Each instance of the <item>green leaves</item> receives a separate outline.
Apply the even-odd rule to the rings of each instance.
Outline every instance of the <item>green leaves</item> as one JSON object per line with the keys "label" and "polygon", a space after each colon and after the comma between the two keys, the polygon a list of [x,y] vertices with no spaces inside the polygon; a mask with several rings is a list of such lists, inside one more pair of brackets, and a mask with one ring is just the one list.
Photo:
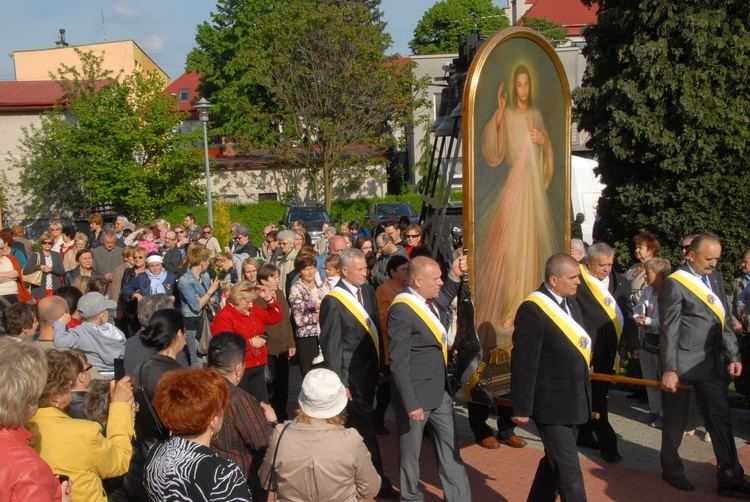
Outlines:
{"label": "green leaves", "polygon": [[151,218],[166,206],[181,202],[185,196],[201,199],[201,192],[194,182],[200,178],[202,170],[193,153],[200,144],[196,135],[175,133],[175,129],[184,118],[176,109],[174,101],[162,93],[163,83],[158,77],[136,74],[112,79],[101,67],[101,59],[90,53],[79,53],[80,69],[61,67],[56,78],[65,93],[65,107],[60,106],[44,116],[40,127],[25,130],[21,141],[19,165],[23,171],[20,184],[29,201],[27,212],[44,216],[53,213],[87,213],[97,204],[109,202],[117,212],[138,219]]}
{"label": "green leaves", "polygon": [[[687,235],[707,231],[719,233],[724,245],[723,266],[726,272],[750,245],[746,221],[750,206],[750,188],[746,176],[750,147],[750,79],[750,9],[744,0],[687,0],[678,4],[653,0],[609,0],[599,3],[599,22],[585,29],[587,66],[582,86],[574,92],[574,116],[580,127],[590,133],[589,145],[599,160],[598,170],[606,186],[600,210],[609,227],[608,242],[630,247],[633,235],[647,230],[659,234],[666,256],[678,258],[678,241]],[[634,260],[629,256],[621,256],[622,265]]]}
{"label": "green leaves", "polygon": [[494,5],[491,0],[443,0],[435,3],[431,8],[427,10],[414,31],[414,39],[408,44],[414,54],[429,54],[452,53],[458,52],[459,39],[469,34],[476,33],[487,36],[503,28],[510,26],[510,22],[502,9]]}

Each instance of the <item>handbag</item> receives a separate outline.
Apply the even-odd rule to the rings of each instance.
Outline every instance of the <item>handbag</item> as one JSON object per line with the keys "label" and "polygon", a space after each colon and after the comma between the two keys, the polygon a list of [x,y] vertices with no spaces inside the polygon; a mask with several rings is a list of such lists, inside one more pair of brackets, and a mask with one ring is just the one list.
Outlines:
{"label": "handbag", "polygon": [[196,338],[198,339],[198,346],[196,350],[198,356],[203,357],[207,356],[210,342],[212,336],[210,328],[210,319],[207,311],[209,307],[204,307],[201,311],[202,314],[196,334]]}
{"label": "handbag", "polygon": [[281,432],[277,441],[273,459],[269,473],[266,485],[268,491],[276,492],[278,488],[276,470],[275,466],[280,444],[282,438],[284,433],[287,429],[293,422],[289,420],[285,425]]}
{"label": "handbag", "polygon": [[[42,282],[43,277],[43,273],[40,269],[36,271],[29,274],[23,274],[23,282],[36,286],[40,286]],[[41,259],[39,254],[35,253],[37,256],[37,265],[40,265],[40,261]]]}

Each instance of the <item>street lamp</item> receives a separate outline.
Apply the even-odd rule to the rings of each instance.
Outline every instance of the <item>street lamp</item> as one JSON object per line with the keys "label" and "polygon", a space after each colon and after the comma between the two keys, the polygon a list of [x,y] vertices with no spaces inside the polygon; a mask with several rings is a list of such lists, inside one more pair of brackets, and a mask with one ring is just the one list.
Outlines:
{"label": "street lamp", "polygon": [[211,181],[209,169],[209,156],[207,132],[207,124],[209,120],[209,110],[214,107],[203,96],[195,106],[195,107],[199,112],[199,120],[203,123],[204,140],[205,166],[208,214],[208,224],[213,228],[212,200],[211,189]]}

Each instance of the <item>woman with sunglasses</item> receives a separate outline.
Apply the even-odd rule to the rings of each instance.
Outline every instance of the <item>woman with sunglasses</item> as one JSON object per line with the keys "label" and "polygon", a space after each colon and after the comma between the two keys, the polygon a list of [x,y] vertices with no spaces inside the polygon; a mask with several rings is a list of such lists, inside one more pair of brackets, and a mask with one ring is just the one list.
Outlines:
{"label": "woman with sunglasses", "polygon": [[41,270],[43,274],[40,285],[32,285],[31,290],[32,297],[39,299],[48,296],[52,296],[55,290],[61,286],[60,277],[64,275],[65,271],[62,256],[57,252],[51,250],[54,244],[53,237],[48,233],[43,233],[38,242],[40,251],[32,254],[23,270],[24,276]]}
{"label": "woman with sunglasses", "polygon": [[208,249],[209,249],[210,253],[210,258],[214,258],[216,254],[222,252],[221,245],[218,240],[214,235],[213,237],[212,228],[210,225],[204,225],[202,228],[201,238],[197,240]]}

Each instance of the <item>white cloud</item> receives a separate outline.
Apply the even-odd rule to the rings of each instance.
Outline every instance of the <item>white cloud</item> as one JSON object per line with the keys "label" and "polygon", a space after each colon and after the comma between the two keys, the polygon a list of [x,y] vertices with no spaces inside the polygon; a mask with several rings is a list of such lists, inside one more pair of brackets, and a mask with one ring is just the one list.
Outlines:
{"label": "white cloud", "polygon": [[144,42],[143,44],[148,51],[155,52],[159,52],[163,51],[166,47],[167,41],[167,37],[160,35],[150,35]]}
{"label": "white cloud", "polygon": [[129,22],[133,22],[137,21],[142,18],[145,13],[145,11],[137,9],[125,3],[117,3],[114,7],[115,17],[124,21]]}

